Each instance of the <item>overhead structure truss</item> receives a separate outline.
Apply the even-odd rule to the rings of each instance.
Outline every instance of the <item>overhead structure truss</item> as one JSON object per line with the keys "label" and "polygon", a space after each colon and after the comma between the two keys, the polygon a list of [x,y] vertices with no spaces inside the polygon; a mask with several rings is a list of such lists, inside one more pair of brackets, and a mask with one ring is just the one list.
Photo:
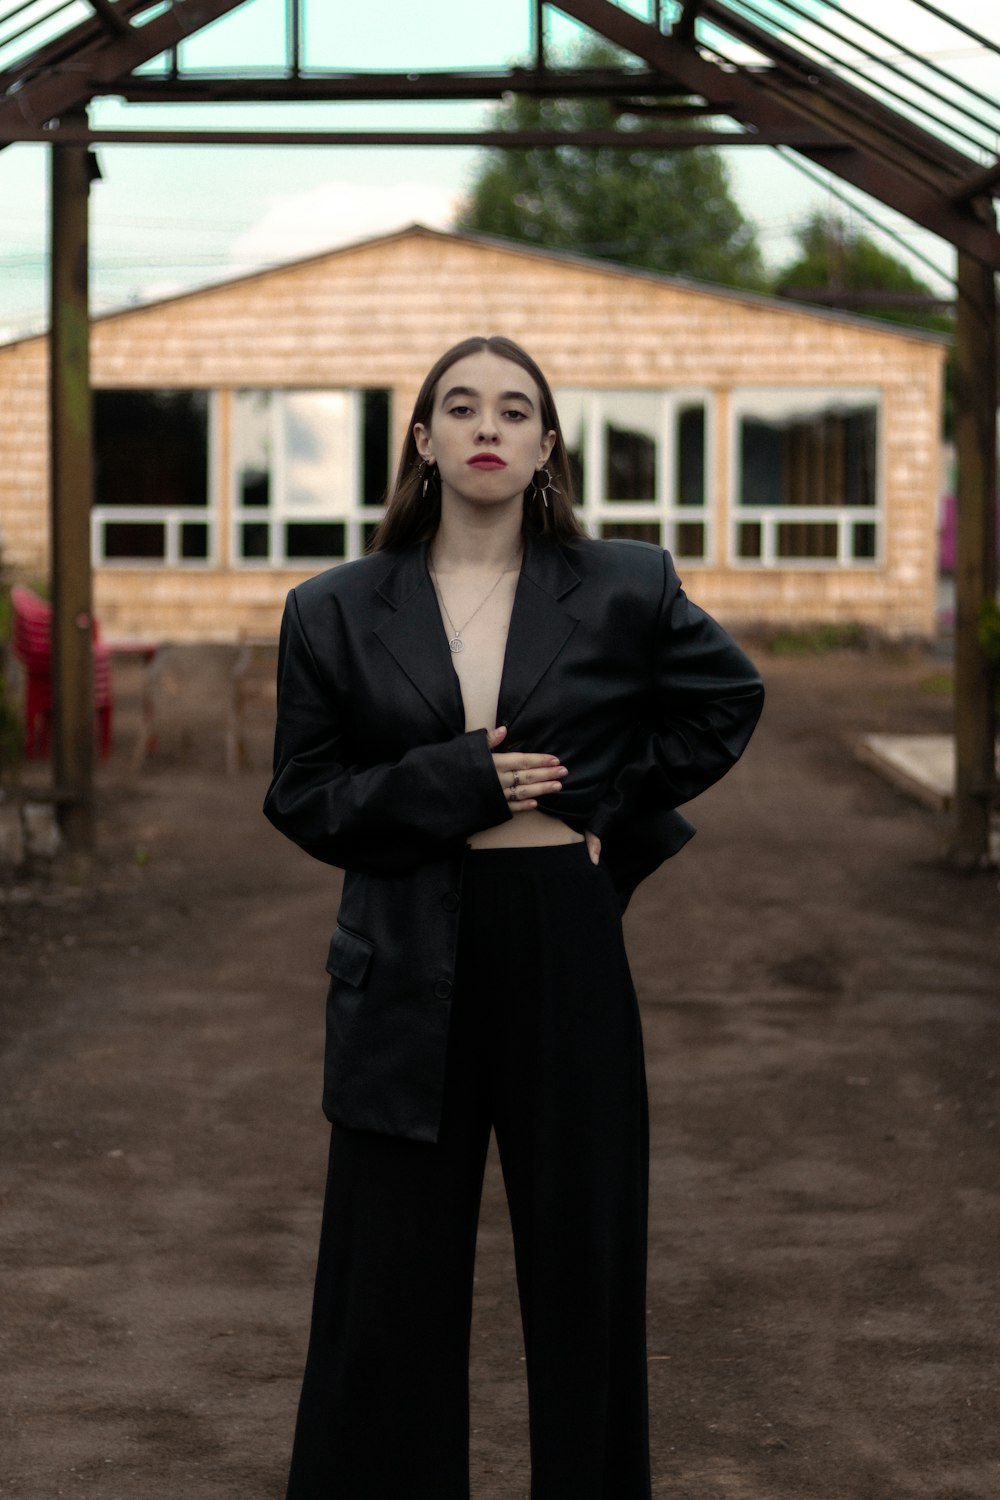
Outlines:
{"label": "overhead structure truss", "polygon": [[[1000,162],[983,160],[1000,131],[1000,110],[995,101],[865,19],[866,6],[829,0],[820,14],[795,0],[773,0],[766,11],[757,0],[677,0],[670,6],[654,2],[645,20],[609,0],[561,0],[556,9],[638,60],[619,68],[578,69],[549,66],[545,48],[545,0],[534,0],[534,54],[527,66],[428,73],[339,72],[309,68],[303,60],[306,0],[287,0],[284,55],[268,70],[206,72],[183,67],[182,43],[252,0],[53,0],[44,14],[49,28],[83,10],[83,18],[32,47],[38,4],[0,4],[0,146],[18,140],[82,143],[542,146],[567,142],[567,131],[417,130],[155,128],[89,129],[78,114],[92,100],[111,94],[133,104],[312,103],[490,101],[515,93],[541,97],[603,97],[618,109],[622,128],[572,134],[576,145],[646,149],[702,145],[785,146],[999,270],[1000,238],[980,202],[1000,189]],[[695,114],[725,121],[710,129],[670,128],[670,120]],[[996,45],[922,0],[909,0],[989,47]],[[794,47],[786,38],[788,23],[797,24],[801,38]],[[163,71],[135,71],[163,56]],[[886,44],[905,65],[887,60]]]}
{"label": "overhead structure truss", "polygon": [[[773,146],[838,178],[952,244],[958,253],[957,432],[959,451],[959,537],[956,686],[958,763],[956,855],[969,864],[985,855],[990,804],[996,801],[991,674],[976,636],[983,605],[996,595],[996,273],[1000,268],[1000,243],[993,201],[1000,191],[1000,89],[980,90],[884,30],[862,0],[650,0],[645,19],[611,0],[532,0],[531,53],[524,65],[498,69],[394,73],[320,69],[309,66],[304,47],[307,0],[286,0],[284,54],[271,69],[194,70],[184,66],[184,42],[254,0],[0,0],[0,148],[18,141],[48,141],[59,152],[85,154],[93,144],[121,143],[481,146],[512,149],[569,144],[633,150],[719,146]],[[617,124],[604,129],[339,129],[327,123],[310,129],[186,127],[90,128],[90,103],[112,95],[130,105],[414,103],[499,100],[515,93],[541,98],[604,98],[613,106]],[[546,48],[546,15],[556,10],[629,55],[621,66],[586,69],[555,65]],[[1000,56],[1000,44],[928,0],[906,0],[915,15],[923,12],[991,55]],[[72,763],[72,741],[89,737],[89,725],[77,723],[65,740],[67,761],[55,774],[82,799],[90,794],[80,759]],[[68,633],[64,675],[89,671],[89,645]],[[73,371],[53,366],[53,415]],[[81,582],[62,610],[89,616],[89,591],[81,609]],[[62,496],[61,506],[90,506],[84,476],[75,496]],[[53,243],[54,289],[60,258],[71,251]],[[53,293],[53,343],[57,346],[59,306]]]}

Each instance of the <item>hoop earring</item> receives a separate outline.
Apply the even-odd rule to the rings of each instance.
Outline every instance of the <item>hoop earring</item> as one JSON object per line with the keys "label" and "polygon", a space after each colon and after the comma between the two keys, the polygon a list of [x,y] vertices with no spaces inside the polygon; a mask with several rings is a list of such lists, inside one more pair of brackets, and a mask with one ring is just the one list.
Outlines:
{"label": "hoop earring", "polygon": [[[532,499],[541,502],[546,510],[550,509],[549,493],[555,494],[559,493],[547,468],[543,467],[534,474],[532,481]],[[538,482],[541,475],[542,483]]]}

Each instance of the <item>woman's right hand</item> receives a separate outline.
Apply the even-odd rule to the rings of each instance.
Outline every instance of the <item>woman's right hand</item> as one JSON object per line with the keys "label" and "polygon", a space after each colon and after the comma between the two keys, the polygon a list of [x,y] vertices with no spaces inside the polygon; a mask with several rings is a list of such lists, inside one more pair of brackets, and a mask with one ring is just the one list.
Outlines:
{"label": "woman's right hand", "polygon": [[488,741],[496,767],[501,786],[512,813],[531,811],[537,807],[537,799],[561,790],[562,779],[569,773],[556,756],[525,752],[497,752],[496,748],[506,736],[507,730],[504,725],[488,732]]}

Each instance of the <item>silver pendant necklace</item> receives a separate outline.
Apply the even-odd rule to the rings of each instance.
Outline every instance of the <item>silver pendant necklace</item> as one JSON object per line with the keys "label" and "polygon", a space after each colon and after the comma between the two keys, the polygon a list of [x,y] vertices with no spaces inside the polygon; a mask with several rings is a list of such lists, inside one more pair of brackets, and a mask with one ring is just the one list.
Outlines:
{"label": "silver pendant necklace", "polygon": [[482,600],[461,627],[456,628],[445,603],[438,579],[432,562],[428,559],[429,571],[443,612],[451,633],[448,640],[449,648],[453,654],[461,653],[465,648],[463,637],[464,632],[495,592],[504,577],[517,569],[517,555],[498,577]]}

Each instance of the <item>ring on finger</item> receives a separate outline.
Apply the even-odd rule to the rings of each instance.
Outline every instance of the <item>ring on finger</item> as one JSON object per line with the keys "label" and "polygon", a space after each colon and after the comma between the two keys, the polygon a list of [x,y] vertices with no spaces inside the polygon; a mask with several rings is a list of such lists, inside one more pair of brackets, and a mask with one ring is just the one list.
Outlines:
{"label": "ring on finger", "polygon": [[511,786],[512,790],[517,788],[520,783],[519,771],[514,771],[512,774],[512,779]]}

